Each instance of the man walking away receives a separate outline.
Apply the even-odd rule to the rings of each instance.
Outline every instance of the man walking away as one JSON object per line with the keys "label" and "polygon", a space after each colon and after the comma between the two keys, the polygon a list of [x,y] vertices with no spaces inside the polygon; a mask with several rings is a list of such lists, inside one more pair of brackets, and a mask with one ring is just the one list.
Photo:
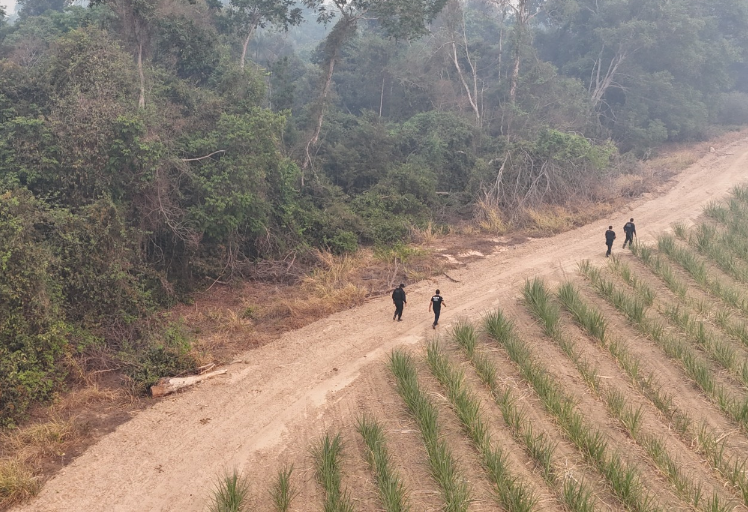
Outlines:
{"label": "man walking away", "polygon": [[605,233],[605,236],[607,248],[606,257],[610,256],[613,244],[616,237],[615,233],[612,229],[612,224]]}
{"label": "man walking away", "polygon": [[406,295],[404,291],[405,285],[401,283],[398,288],[393,291],[392,296],[393,303],[395,304],[395,312],[393,318],[393,320],[401,321],[401,317],[403,312],[404,305],[407,303],[406,299]]}
{"label": "man walking away", "polygon": [[623,246],[624,250],[628,242],[630,249],[633,244],[633,237],[636,236],[636,231],[633,217],[630,221],[625,224],[623,228],[626,236]]}
{"label": "man walking away", "polygon": [[435,318],[432,326],[435,330],[440,316],[440,311],[442,306],[446,307],[446,303],[444,302],[443,298],[440,294],[440,290],[437,289],[434,296],[430,299],[429,310],[430,313],[433,308]]}

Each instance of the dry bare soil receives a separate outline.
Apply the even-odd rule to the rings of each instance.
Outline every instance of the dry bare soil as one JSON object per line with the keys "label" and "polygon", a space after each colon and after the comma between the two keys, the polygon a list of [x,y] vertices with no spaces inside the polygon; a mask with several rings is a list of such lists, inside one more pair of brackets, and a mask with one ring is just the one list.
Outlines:
{"label": "dry bare soil", "polygon": [[[395,379],[387,366],[388,357],[398,346],[413,355],[423,390],[439,412],[440,434],[453,451],[459,470],[471,489],[470,510],[501,510],[477,449],[471,443],[449,403],[447,392],[432,374],[425,360],[425,345],[436,336],[441,337],[446,356],[465,372],[466,384],[478,398],[494,444],[503,448],[510,470],[536,497],[536,510],[562,510],[564,481],[586,482],[596,509],[625,509],[624,500],[592,459],[577,448],[561,421],[551,413],[501,344],[482,333],[477,343],[497,368],[499,384],[512,392],[536,434],[544,433],[554,446],[552,477],[545,477],[519,436],[514,434],[467,359],[450,338],[451,328],[461,319],[481,326],[486,313],[499,309],[513,321],[519,338],[528,346],[534,360],[573,401],[586,423],[603,434],[609,451],[635,470],[651,505],[667,510],[706,509],[714,496],[722,506],[746,508],[738,477],[720,471],[696,433],[702,425],[725,446],[724,452],[738,462],[748,457],[748,435],[744,421],[732,415],[690,377],[681,360],[670,355],[600,296],[578,272],[579,260],[587,259],[620,288],[636,294],[606,263],[603,233],[611,223],[619,234],[613,252],[654,290],[662,304],[678,300],[638,258],[621,248],[623,223],[635,217],[640,243],[651,244],[675,222],[694,224],[710,201],[721,200],[748,176],[748,138],[710,152],[677,177],[667,194],[641,199],[605,220],[550,238],[538,239],[497,250],[443,277],[408,287],[408,302],[402,322],[393,322],[391,301],[383,297],[285,334],[278,340],[242,355],[228,367],[228,373],[140,412],[55,475],[35,499],[17,509],[28,511],[205,511],[219,476],[236,468],[249,478],[253,510],[273,510],[268,490],[281,466],[294,464],[292,481],[297,491],[291,510],[321,510],[324,496],[316,481],[310,449],[326,432],[343,434],[344,448],[342,463],[343,482],[357,510],[382,510],[373,473],[367,464],[365,445],[356,430],[356,420],[366,412],[383,424],[392,460],[402,478],[413,510],[438,510],[444,507],[443,494],[430,474],[426,451],[417,426],[395,388]],[[591,388],[576,366],[544,332],[521,298],[525,282],[539,276],[553,294],[560,283],[571,279],[585,300],[599,308],[608,319],[608,332],[626,342],[629,351],[640,363],[640,375],[654,375],[661,394],[672,397],[671,408],[659,408],[603,345],[580,329],[567,312],[560,317],[563,330],[580,355],[595,366],[599,388]],[[727,369],[717,368],[708,351],[695,343],[693,349],[714,373],[717,384],[736,400],[746,393],[745,383]],[[618,389],[631,408],[640,408],[642,420],[633,432],[612,412],[605,394]],[[436,333],[431,328],[428,301],[436,287],[441,289],[447,305]],[[680,478],[654,457],[650,440],[658,439],[679,470]],[[677,479],[702,486],[702,497],[693,500]],[[676,429],[674,411],[686,411],[692,426]],[[741,362],[746,352],[733,335],[723,335],[727,343],[734,344]],[[710,307],[720,309],[717,299],[699,290]],[[664,307],[652,306],[650,316],[655,318]],[[678,276],[698,289],[682,269]]]}

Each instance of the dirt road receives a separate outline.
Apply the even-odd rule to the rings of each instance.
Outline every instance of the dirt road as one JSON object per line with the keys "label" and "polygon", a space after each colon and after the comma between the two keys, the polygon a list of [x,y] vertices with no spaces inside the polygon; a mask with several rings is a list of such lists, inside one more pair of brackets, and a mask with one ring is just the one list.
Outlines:
{"label": "dirt road", "polygon": [[[693,221],[707,202],[722,198],[732,186],[748,178],[748,138],[712,152],[680,175],[668,193],[656,198],[644,198],[605,220],[547,239],[538,239],[491,255],[449,275],[460,282],[426,282],[408,287],[408,302],[402,322],[391,322],[392,306],[386,298],[374,300],[361,307],[335,315],[283,336],[281,340],[242,355],[242,362],[229,366],[227,375],[204,383],[192,391],[164,400],[119,427],[49,481],[37,498],[19,511],[182,511],[205,510],[216,477],[232,467],[250,474],[257,507],[263,509],[266,485],[281,460],[302,461],[296,471],[307,481],[312,478],[303,462],[309,441],[334,424],[352,424],[363,403],[386,409],[390,404],[375,403],[377,386],[384,386],[381,368],[386,355],[397,345],[418,343],[431,333],[427,302],[435,287],[439,285],[449,307],[442,312],[442,330],[458,317],[478,318],[485,310],[515,299],[525,278],[543,274],[551,284],[576,271],[576,263],[583,258],[602,261],[605,248],[603,234],[609,223],[620,233],[613,251],[621,252],[622,226],[629,217],[635,217],[640,241],[649,242],[674,221]],[[320,509],[308,503],[297,503],[297,510]]]}

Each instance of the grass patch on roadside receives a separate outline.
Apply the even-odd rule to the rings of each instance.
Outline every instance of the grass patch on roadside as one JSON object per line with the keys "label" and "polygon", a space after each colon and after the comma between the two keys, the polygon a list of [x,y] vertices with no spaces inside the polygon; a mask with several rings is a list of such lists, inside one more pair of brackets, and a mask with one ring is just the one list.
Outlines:
{"label": "grass patch on roadside", "polygon": [[3,508],[25,501],[35,496],[41,488],[41,482],[27,465],[22,461],[15,458],[9,458],[7,459],[0,459],[0,507]]}

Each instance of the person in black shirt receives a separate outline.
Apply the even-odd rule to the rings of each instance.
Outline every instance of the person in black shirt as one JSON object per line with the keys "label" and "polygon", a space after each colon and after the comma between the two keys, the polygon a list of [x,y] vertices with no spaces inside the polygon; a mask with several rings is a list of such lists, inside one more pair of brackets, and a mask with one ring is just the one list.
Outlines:
{"label": "person in black shirt", "polygon": [[392,296],[393,303],[395,304],[395,312],[393,316],[393,320],[398,319],[396,320],[401,321],[401,317],[403,312],[404,305],[407,303],[406,299],[406,295],[404,291],[405,285],[401,283],[398,288],[393,291]]}
{"label": "person in black shirt", "polygon": [[444,302],[443,298],[440,294],[440,290],[437,289],[434,296],[430,299],[429,310],[430,313],[433,307],[435,318],[432,326],[435,330],[440,316],[440,311],[442,306],[446,307],[446,303]]}
{"label": "person in black shirt", "polygon": [[625,249],[628,242],[630,249],[633,244],[633,237],[636,236],[636,230],[633,217],[630,221],[625,224],[623,228],[626,236],[625,240],[623,244],[623,248]]}
{"label": "person in black shirt", "polygon": [[607,248],[606,257],[610,256],[613,244],[616,237],[615,233],[612,229],[612,224],[605,233],[605,236]]}

